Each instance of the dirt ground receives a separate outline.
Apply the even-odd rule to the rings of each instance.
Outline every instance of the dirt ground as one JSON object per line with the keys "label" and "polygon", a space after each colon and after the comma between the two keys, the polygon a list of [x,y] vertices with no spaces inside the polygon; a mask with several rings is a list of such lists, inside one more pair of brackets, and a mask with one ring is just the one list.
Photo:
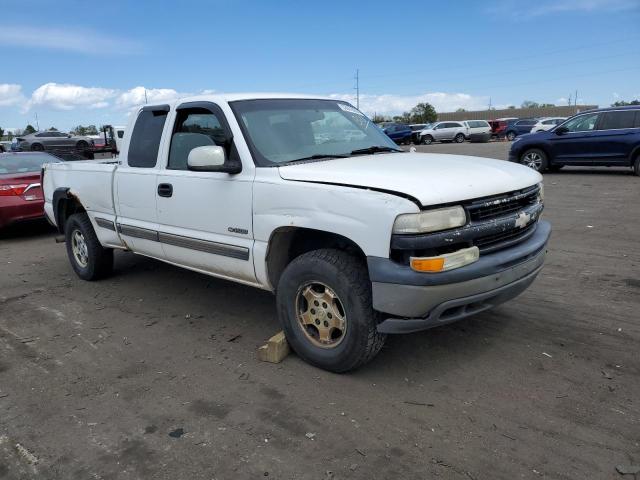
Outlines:
{"label": "dirt ground", "polygon": [[[218,280],[127,253],[117,253],[115,276],[93,284],[79,280],[69,266],[63,244],[55,244],[53,231],[43,225],[13,229],[0,237],[0,478],[5,479],[336,479],[633,479],[616,473],[616,465],[640,465],[640,213],[640,179],[626,170],[569,169],[545,176],[546,216],[554,228],[546,267],[531,288],[514,301],[470,319],[422,333],[390,337],[380,355],[371,364],[353,373],[338,376],[313,368],[292,355],[277,365],[257,362],[255,349],[279,329],[273,297],[269,293]],[[473,154],[506,158],[507,143],[420,146],[421,151]]]}

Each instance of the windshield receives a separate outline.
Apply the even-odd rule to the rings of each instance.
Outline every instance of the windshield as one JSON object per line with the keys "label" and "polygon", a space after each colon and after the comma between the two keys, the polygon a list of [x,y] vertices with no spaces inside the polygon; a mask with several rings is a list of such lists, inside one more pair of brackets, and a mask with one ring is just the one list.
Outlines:
{"label": "windshield", "polygon": [[39,172],[42,167],[45,163],[56,162],[60,161],[48,154],[31,153],[27,154],[17,154],[19,155],[8,153],[10,154],[0,154],[0,174],[15,174],[22,173]]}
{"label": "windshield", "polygon": [[231,106],[247,139],[256,163],[260,166],[271,166],[304,159],[319,159],[352,155],[357,150],[379,147],[392,150],[400,150],[393,141],[382,132],[374,123],[358,110],[347,103],[330,100],[296,99],[263,99],[231,102]]}

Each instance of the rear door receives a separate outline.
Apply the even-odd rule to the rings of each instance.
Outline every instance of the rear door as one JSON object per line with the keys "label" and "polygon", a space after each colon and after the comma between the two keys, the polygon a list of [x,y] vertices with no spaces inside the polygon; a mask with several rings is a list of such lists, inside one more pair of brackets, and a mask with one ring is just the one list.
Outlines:
{"label": "rear door", "polygon": [[163,164],[157,179],[158,189],[157,205],[159,235],[167,260],[191,268],[227,278],[254,283],[256,278],[251,253],[253,244],[252,213],[252,189],[254,170],[244,165],[241,173],[235,174],[189,170],[187,163],[189,153],[193,148],[209,145],[217,145],[223,147],[228,158],[234,158],[240,162],[229,123],[219,105],[209,102],[188,102],[177,107],[170,138],[162,154]]}
{"label": "rear door", "polygon": [[592,113],[576,116],[560,126],[569,130],[565,133],[552,135],[549,140],[555,162],[564,164],[587,165],[592,165],[599,156],[598,149],[598,145],[599,140],[595,130],[599,117],[600,113]]}
{"label": "rear door", "polygon": [[602,113],[594,133],[594,138],[595,156],[593,160],[594,165],[628,165],[633,144],[631,140],[640,132],[640,128],[635,128],[635,119],[638,111],[634,110],[620,110],[618,111],[610,111]]}
{"label": "rear door", "polygon": [[157,195],[158,159],[160,144],[169,111],[169,105],[142,108],[138,115],[128,145],[121,157],[122,164],[116,169],[114,180],[114,195],[117,218],[117,229],[122,239],[133,252],[164,259],[164,252],[159,242],[156,199]]}

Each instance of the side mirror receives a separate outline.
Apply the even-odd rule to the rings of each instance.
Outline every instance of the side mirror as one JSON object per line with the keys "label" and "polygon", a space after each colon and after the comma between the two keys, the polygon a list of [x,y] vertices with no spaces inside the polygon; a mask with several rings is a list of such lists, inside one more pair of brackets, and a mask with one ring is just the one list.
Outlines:
{"label": "side mirror", "polygon": [[556,132],[556,135],[563,135],[570,131],[569,130],[567,127],[557,127],[554,131],[555,134]]}
{"label": "side mirror", "polygon": [[68,137],[66,138],[72,138],[72,135],[70,134],[65,135]]}
{"label": "side mirror", "polygon": [[222,147],[214,145],[207,145],[194,148],[188,153],[187,164],[189,169],[195,171],[222,172],[231,173],[239,173],[241,170],[241,164],[238,162],[227,162],[225,152]]}

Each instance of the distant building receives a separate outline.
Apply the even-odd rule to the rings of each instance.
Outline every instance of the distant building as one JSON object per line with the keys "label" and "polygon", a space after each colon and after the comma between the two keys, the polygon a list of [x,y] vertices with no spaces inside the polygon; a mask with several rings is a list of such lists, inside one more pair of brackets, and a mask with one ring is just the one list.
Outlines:
{"label": "distant building", "polygon": [[579,105],[575,106],[561,106],[537,108],[519,108],[509,109],[457,112],[438,113],[438,121],[451,120],[488,120],[513,117],[518,118],[549,117],[568,117],[576,114],[582,111],[598,108],[598,105]]}

